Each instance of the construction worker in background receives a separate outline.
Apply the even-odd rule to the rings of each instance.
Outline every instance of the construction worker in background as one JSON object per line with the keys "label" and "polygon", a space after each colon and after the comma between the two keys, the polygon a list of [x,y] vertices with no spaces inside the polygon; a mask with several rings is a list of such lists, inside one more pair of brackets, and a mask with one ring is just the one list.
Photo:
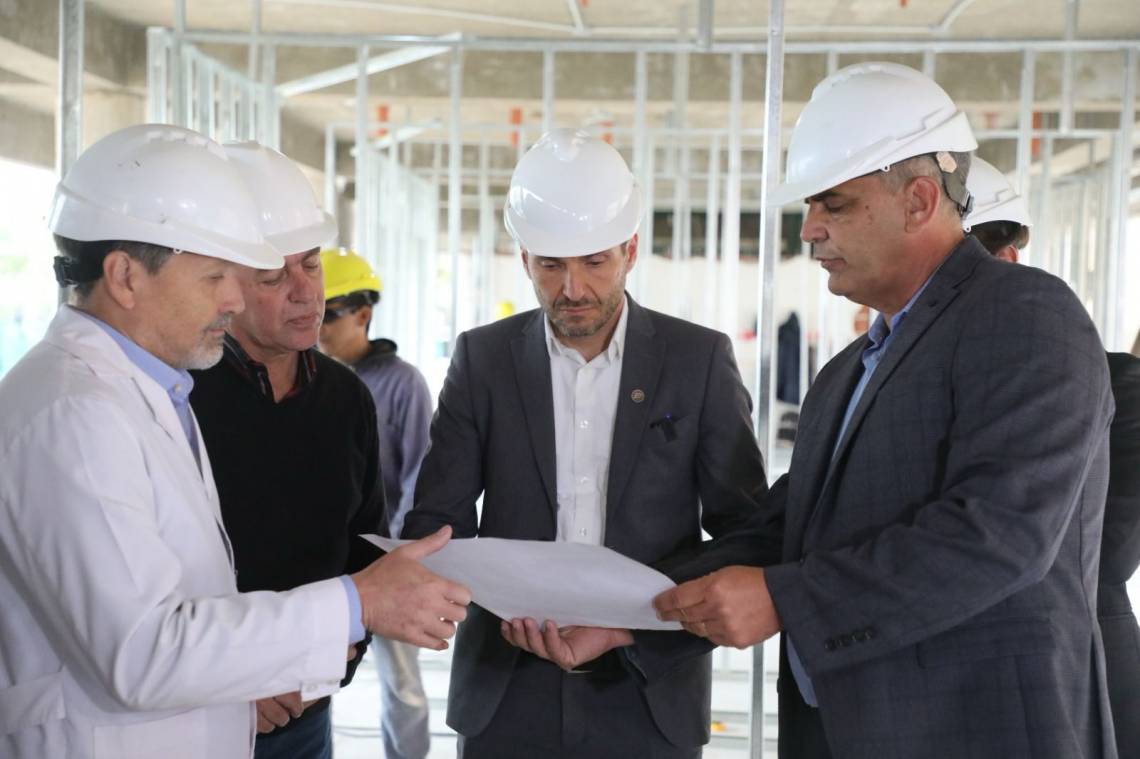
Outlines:
{"label": "construction worker in background", "polygon": [[866,62],[840,69],[816,86],[790,137],[786,180],[768,200],[770,209],[802,199],[806,205],[801,235],[828,276],[829,291],[879,311],[867,334],[859,337],[822,368],[804,401],[791,467],[756,514],[754,566],[731,566],[668,591],[656,601],[662,616],[723,645],[750,646],[780,631],[779,753],[790,759],[879,759],[883,757],[1002,759],[1053,756],[1080,759],[1115,758],[1099,630],[1093,609],[1100,534],[1107,478],[1111,388],[1098,335],[1084,307],[1064,282],[1039,270],[1004,265],[961,228],[971,204],[966,184],[975,139],[965,114],[937,83],[914,69],[888,62]]}
{"label": "construction worker in background", "polygon": [[[378,550],[359,537],[360,533],[387,533],[375,410],[369,391],[350,369],[314,350],[325,307],[319,247],[337,232],[334,220],[318,208],[311,187],[299,168],[281,153],[252,142],[225,145],[226,156],[244,180],[258,207],[261,232],[284,256],[284,266],[264,271],[244,270],[238,279],[247,308],[230,322],[222,362],[196,375],[191,401],[201,423],[203,441],[213,457],[222,515],[233,545],[238,586],[242,591],[275,590],[352,572],[369,563]],[[254,759],[326,759],[332,750],[329,694],[350,679],[368,641],[357,646],[345,680],[308,688],[292,688],[257,702],[259,735]]]}
{"label": "construction worker in background", "polygon": [[206,368],[220,360],[224,330],[244,308],[239,272],[277,270],[284,260],[259,229],[257,203],[220,145],[193,131],[167,125],[140,125],[114,132],[86,149],[58,185],[49,223],[59,251],[54,267],[61,286],[74,286],[73,304],[61,307],[46,335],[0,382],[0,701],[0,756],[15,759],[129,757],[249,759],[254,723],[250,701],[344,677],[347,648],[369,629],[440,649],[459,619],[467,591],[431,574],[413,560],[447,542],[443,534],[409,552],[401,548],[349,577],[342,571],[278,593],[239,594],[211,470],[212,462],[187,399],[193,380],[186,370]]}
{"label": "construction worker in background", "polygon": [[[432,401],[427,384],[419,370],[398,356],[396,342],[383,338],[368,340],[374,307],[381,301],[382,282],[367,262],[353,251],[327,250],[321,252],[321,264],[324,271],[325,312],[319,335],[319,349],[352,368],[368,388],[374,401],[379,435],[379,461],[387,505],[385,519],[391,535],[399,536],[406,513],[412,508],[415,483],[429,439]],[[381,731],[387,759],[424,759],[430,746],[428,706],[419,670],[417,647],[381,638],[372,648],[381,686]]]}
{"label": "construction worker in background", "polygon": [[[1109,352],[1107,358],[1116,410],[1110,429],[1108,493],[1106,498],[1097,591],[1097,617],[1104,640],[1107,684],[1119,757],[1140,757],[1140,679],[1140,629],[1128,598],[1127,583],[1140,565],[1140,358],[1127,353]],[[975,199],[973,211],[964,221],[964,230],[978,239],[996,257],[1015,264],[1030,238],[1031,220],[1027,203],[997,168],[976,157],[966,184]]]}

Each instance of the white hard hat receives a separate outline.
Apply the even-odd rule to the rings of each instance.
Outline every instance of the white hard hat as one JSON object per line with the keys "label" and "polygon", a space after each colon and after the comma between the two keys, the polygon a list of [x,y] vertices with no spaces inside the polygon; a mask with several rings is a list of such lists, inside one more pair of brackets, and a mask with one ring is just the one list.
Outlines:
{"label": "white hard hat", "polygon": [[818,84],[796,123],[788,149],[786,180],[774,191],[771,205],[779,205],[813,196],[849,180],[886,168],[897,162],[927,153],[972,151],[978,147],[966,116],[937,83],[918,71],[896,63],[871,62],[844,67]]}
{"label": "white hard hat", "polygon": [[257,206],[247,187],[219,144],[192,130],[169,125],[151,124],[127,127],[102,138],[85,150],[58,184],[49,218],[49,229],[59,236],[80,241],[129,241],[153,244],[231,261],[256,268],[271,269],[283,266],[282,256],[265,239],[258,226]]}
{"label": "white hard hat", "polygon": [[507,230],[526,252],[548,257],[575,257],[604,251],[630,240],[638,229],[642,211],[640,189],[620,153],[611,145],[580,130],[561,128],[547,133],[522,157],[513,173],[504,210],[504,223]]}
{"label": "white hard hat", "polygon": [[963,220],[963,227],[968,232],[974,226],[993,221],[1010,221],[1028,227],[1032,225],[1028,206],[1024,198],[1016,192],[1006,177],[990,163],[976,157],[972,160],[967,180],[967,187],[974,199],[973,211]]}
{"label": "white hard hat", "polygon": [[224,148],[228,156],[239,168],[254,195],[260,210],[261,230],[271,244],[286,256],[322,246],[337,235],[337,224],[334,218],[319,207],[311,186],[299,167],[291,160],[279,152],[252,141],[225,144]]}

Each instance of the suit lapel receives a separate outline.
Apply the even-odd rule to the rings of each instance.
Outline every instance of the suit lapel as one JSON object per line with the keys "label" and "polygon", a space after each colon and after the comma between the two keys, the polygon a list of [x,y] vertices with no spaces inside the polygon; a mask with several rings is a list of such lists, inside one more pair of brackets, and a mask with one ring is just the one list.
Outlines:
{"label": "suit lapel", "polygon": [[861,356],[870,341],[864,335],[848,347],[824,369],[812,389],[812,401],[820,404],[819,410],[812,413],[813,423],[809,429],[801,428],[798,433],[790,471],[795,478],[791,485],[795,492],[803,493],[803,498],[797,498],[798,503],[806,504],[807,508],[789,509],[786,516],[785,551],[790,557],[799,555],[803,530],[818,499],[829,468],[837,434],[848,402],[863,370]]}
{"label": "suit lapel", "polygon": [[[618,507],[637,459],[642,437],[649,422],[649,412],[653,402],[664,360],[665,340],[655,332],[650,314],[627,295],[627,306],[629,310],[609,465],[606,504],[607,523],[611,513]],[[641,390],[640,401],[634,401],[634,390]]]}
{"label": "suit lapel", "polygon": [[511,349],[518,386],[533,451],[550,508],[556,521],[557,517],[555,441],[552,383],[549,352],[545,342],[544,313],[540,308],[521,333],[511,341]]}

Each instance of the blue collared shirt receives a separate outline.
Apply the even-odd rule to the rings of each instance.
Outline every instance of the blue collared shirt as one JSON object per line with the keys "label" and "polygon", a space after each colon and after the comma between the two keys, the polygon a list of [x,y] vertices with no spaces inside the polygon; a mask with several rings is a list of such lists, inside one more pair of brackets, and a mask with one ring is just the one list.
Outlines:
{"label": "blue collared shirt", "polygon": [[[123,351],[129,360],[164,389],[169,397],[177,413],[183,430],[200,467],[198,443],[189,398],[194,382],[189,372],[173,368],[103,321],[85,311],[74,309],[105,331]],[[346,594],[349,610],[349,644],[363,640],[366,635],[361,616],[361,602],[354,582],[346,575],[339,578]]]}
{"label": "blue collared shirt", "polygon": [[[832,453],[833,459],[837,452],[851,418],[869,382],[910,309],[925,290],[934,276],[933,273],[914,294],[899,312],[890,319],[889,327],[881,312],[876,318],[868,331],[867,336],[871,344],[863,351],[861,358],[864,370],[851,396],[835,441]],[[818,705],[813,685],[799,657],[790,634],[787,638],[787,651],[790,668],[804,700],[809,705],[814,707]]]}
{"label": "blue collared shirt", "polygon": [[194,382],[188,371],[173,368],[149,352],[108,324],[89,313],[77,309],[75,310],[102,328],[120,347],[129,360],[164,389],[171,401],[196,460],[199,459],[198,443],[189,398]]}

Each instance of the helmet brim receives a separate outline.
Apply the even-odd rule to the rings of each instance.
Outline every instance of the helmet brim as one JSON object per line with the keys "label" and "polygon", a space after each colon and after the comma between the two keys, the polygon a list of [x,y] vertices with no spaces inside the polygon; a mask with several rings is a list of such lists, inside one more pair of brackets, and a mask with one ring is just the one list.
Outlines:
{"label": "helmet brim", "polygon": [[546,231],[531,224],[514,211],[509,202],[504,209],[504,224],[507,230],[525,252],[545,257],[564,258],[590,255],[608,250],[629,241],[638,230],[642,216],[642,200],[639,186],[635,182],[628,202],[612,220],[584,234],[571,237]]}

